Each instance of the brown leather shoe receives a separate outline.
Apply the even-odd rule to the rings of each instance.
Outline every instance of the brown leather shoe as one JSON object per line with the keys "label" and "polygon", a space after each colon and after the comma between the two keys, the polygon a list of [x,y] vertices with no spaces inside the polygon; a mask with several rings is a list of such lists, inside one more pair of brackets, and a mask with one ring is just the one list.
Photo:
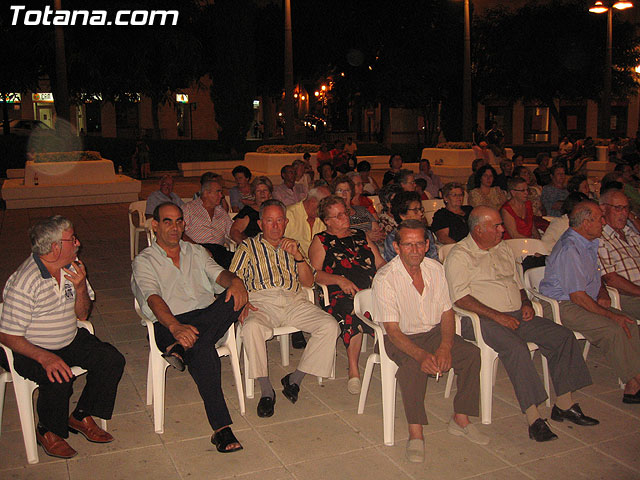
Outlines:
{"label": "brown leather shoe", "polygon": [[69,427],[69,431],[75,434],[80,433],[88,440],[95,443],[108,443],[113,441],[114,439],[110,434],[99,427],[95,422],[91,416],[87,416],[80,422],[71,415],[68,422]]}
{"label": "brown leather shoe", "polygon": [[42,447],[47,455],[60,458],[67,459],[74,457],[77,453],[65,440],[52,432],[46,432],[43,436],[36,430],[36,437],[37,441]]}

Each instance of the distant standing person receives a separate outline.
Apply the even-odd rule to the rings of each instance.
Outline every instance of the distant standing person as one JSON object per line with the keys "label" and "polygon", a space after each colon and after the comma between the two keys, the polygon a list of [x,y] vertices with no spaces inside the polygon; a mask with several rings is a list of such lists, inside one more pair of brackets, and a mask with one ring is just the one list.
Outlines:
{"label": "distant standing person", "polygon": [[138,137],[136,144],[136,149],[134,153],[134,156],[137,162],[140,167],[140,179],[147,179],[150,175],[150,150],[143,137]]}

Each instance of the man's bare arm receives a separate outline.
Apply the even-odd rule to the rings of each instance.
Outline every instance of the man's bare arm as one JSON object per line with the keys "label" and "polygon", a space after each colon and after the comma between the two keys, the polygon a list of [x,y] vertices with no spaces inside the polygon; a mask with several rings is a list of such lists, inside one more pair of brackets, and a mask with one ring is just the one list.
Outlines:
{"label": "man's bare arm", "polygon": [[39,363],[45,370],[50,381],[61,383],[69,381],[73,376],[71,369],[59,356],[35,345],[28,341],[25,337],[21,336],[10,335],[5,333],[0,333],[0,342],[8,347],[14,352],[29,358]]}
{"label": "man's bare arm", "polygon": [[174,338],[185,348],[191,348],[198,338],[199,332],[195,326],[181,324],[175,317],[164,300],[157,294],[148,296],[147,303],[157,320],[170,331]]}
{"label": "man's bare arm", "polygon": [[423,349],[419,347],[404,334],[400,329],[398,323],[392,322],[384,322],[383,324],[387,335],[392,343],[401,351],[414,359],[417,363],[421,365],[421,369],[427,373],[434,374],[439,371],[435,356],[427,352]]}
{"label": "man's bare arm", "polygon": [[481,302],[471,295],[467,295],[455,301],[455,305],[458,307],[475,313],[482,317],[486,317],[510,329],[514,330],[518,327],[519,323],[515,318],[493,309],[485,305]]}
{"label": "man's bare arm", "polygon": [[611,287],[615,288],[621,293],[633,296],[640,296],[640,286],[628,280],[617,273],[613,272],[612,273],[604,274],[602,278],[606,284]]}

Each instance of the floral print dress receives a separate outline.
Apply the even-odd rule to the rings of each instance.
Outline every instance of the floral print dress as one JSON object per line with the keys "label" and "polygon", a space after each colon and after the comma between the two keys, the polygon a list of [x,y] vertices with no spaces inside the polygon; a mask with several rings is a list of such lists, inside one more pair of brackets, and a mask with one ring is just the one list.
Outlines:
{"label": "floral print dress", "polygon": [[[343,276],[351,281],[360,289],[370,288],[376,271],[375,259],[364,232],[360,230],[352,229],[350,236],[340,238],[325,231],[317,234],[325,252],[325,257],[322,270],[330,274]],[[341,328],[341,336],[346,347],[348,347],[351,337],[361,332],[373,335],[373,330],[359,319],[354,313],[353,296],[345,294],[338,285],[328,285],[329,305],[322,308],[335,317]]]}

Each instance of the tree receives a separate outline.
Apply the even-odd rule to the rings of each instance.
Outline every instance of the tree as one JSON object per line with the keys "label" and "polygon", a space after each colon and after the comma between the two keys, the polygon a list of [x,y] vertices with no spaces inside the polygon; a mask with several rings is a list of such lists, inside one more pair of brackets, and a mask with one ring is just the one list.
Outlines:
{"label": "tree", "polygon": [[[589,13],[584,2],[564,2],[556,0],[550,3],[531,2],[515,12],[502,8],[492,9],[474,23],[473,39],[475,76],[474,85],[478,98],[485,99],[495,97],[513,101],[538,101],[548,108],[560,130],[561,136],[567,133],[553,99],[570,100],[598,99],[602,91],[606,26],[606,19]],[[613,92],[620,96],[628,94],[637,83],[633,69],[640,59],[638,52],[640,41],[631,24],[621,22],[616,18],[613,61],[614,61]]]}

